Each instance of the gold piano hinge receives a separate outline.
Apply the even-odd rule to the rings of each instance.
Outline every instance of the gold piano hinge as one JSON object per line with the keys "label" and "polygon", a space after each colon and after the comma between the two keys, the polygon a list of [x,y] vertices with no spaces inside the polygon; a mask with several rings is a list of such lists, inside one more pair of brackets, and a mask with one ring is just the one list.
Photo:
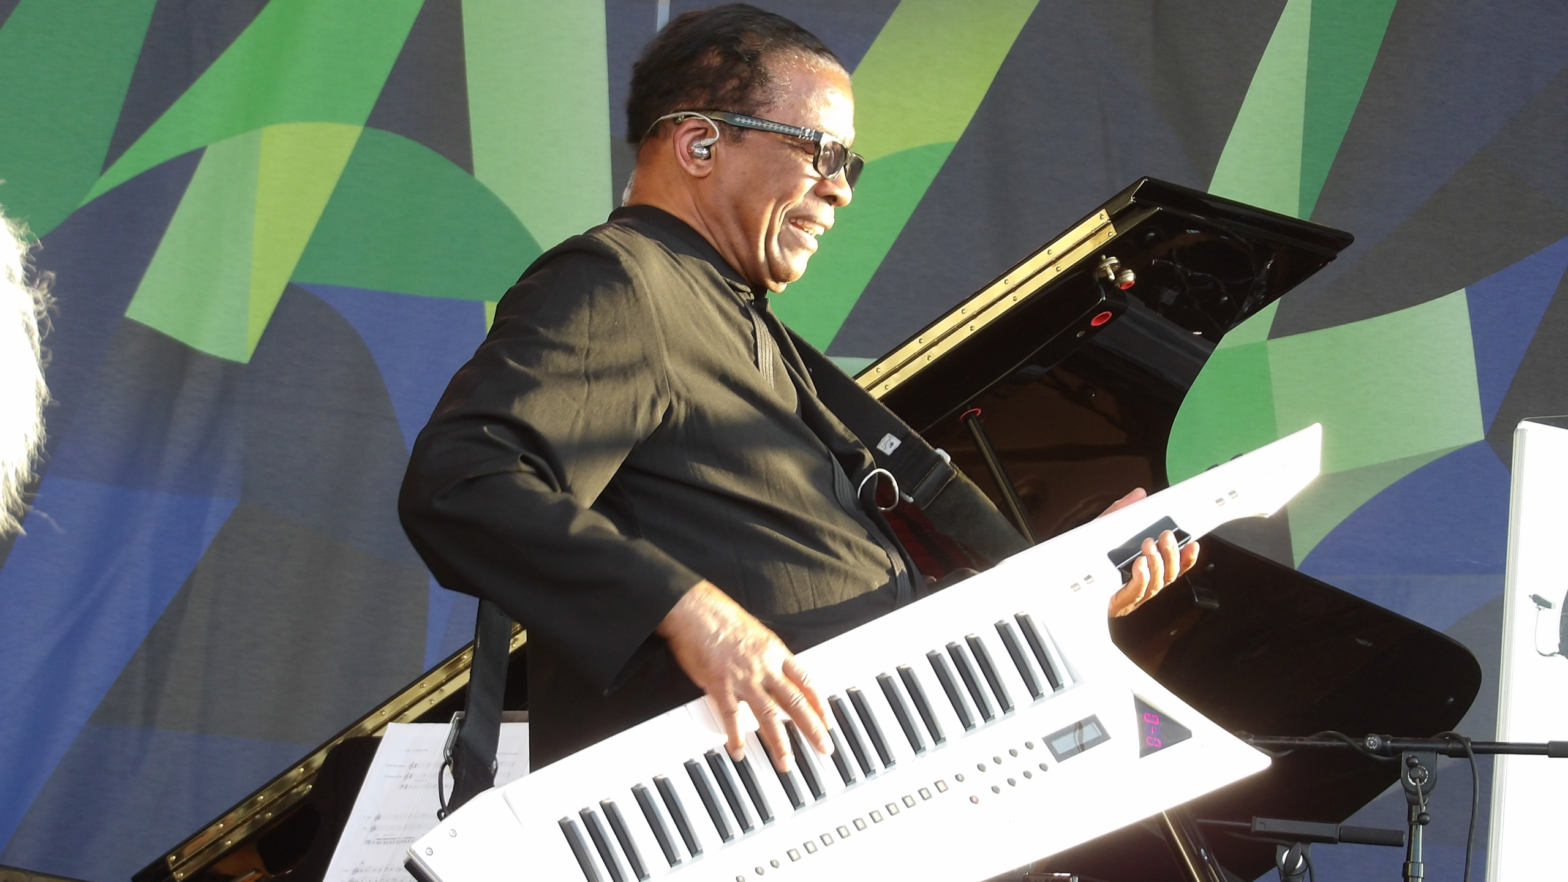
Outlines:
{"label": "gold piano hinge", "polygon": [[[166,861],[175,880],[183,880],[192,872],[207,866],[235,844],[240,843],[295,805],[309,793],[328,751],[348,738],[383,735],[387,724],[412,721],[466,685],[469,679],[472,651],[471,642],[381,705],[365,715],[167,854]],[[526,632],[514,622],[509,649],[512,653],[526,643]]]}
{"label": "gold piano hinge", "polygon": [[857,375],[855,380],[874,397],[879,398],[914,376],[954,347],[1010,311],[1036,291],[1059,276],[1117,235],[1107,211],[1101,210],[944,316],[913,338]]}

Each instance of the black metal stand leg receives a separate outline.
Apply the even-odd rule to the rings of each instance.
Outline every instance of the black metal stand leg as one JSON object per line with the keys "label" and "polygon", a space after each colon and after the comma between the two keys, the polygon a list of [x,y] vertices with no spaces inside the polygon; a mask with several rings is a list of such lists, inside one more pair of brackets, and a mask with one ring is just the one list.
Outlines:
{"label": "black metal stand leg", "polygon": [[1310,848],[1312,844],[1299,842],[1289,846],[1283,845],[1276,846],[1276,867],[1279,873],[1281,882],[1305,882],[1308,874]]}
{"label": "black metal stand leg", "polygon": [[1428,798],[1435,787],[1436,752],[1408,751],[1402,754],[1401,782],[1407,798],[1408,810],[1409,836],[1407,842],[1407,858],[1404,864],[1403,879],[1407,882],[1423,882],[1425,873],[1423,842],[1423,830],[1431,819],[1427,809]]}
{"label": "black metal stand leg", "polygon": [[1228,882],[1229,878],[1216,859],[1190,810],[1184,807],[1177,807],[1161,813],[1159,819],[1172,853],[1186,875],[1194,882]]}
{"label": "black metal stand leg", "polygon": [[1006,472],[980,421],[981,412],[977,407],[963,413],[959,420],[969,429],[977,448],[1001,494],[1009,515],[1020,532],[1031,545],[1038,544],[1038,539],[1012,482]]}

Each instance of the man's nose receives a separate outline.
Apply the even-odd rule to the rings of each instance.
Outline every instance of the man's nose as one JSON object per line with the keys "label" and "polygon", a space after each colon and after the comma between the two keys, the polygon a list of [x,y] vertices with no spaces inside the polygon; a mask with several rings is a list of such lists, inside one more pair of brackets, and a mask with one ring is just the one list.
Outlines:
{"label": "man's nose", "polygon": [[821,179],[815,189],[820,197],[830,204],[836,207],[843,207],[850,203],[853,197],[852,190],[848,184],[846,174],[842,171],[831,179]]}

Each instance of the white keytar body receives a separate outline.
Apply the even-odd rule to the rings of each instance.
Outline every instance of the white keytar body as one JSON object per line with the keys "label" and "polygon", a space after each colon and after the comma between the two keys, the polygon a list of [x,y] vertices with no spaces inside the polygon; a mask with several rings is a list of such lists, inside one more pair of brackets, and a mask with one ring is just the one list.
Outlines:
{"label": "white keytar body", "polygon": [[[1032,701],[1020,672],[1001,652],[995,659],[1016,708],[967,732],[939,688],[927,690],[947,739],[917,755],[883,703],[882,728],[896,761],[846,787],[826,756],[813,758],[829,793],[794,810],[753,734],[749,748],[775,820],[725,843],[716,834],[682,765],[723,744],[724,738],[704,700],[692,702],[473,800],[413,844],[407,866],[428,882],[477,882],[497,879],[576,880],[615,878],[602,851],[587,843],[590,869],[570,849],[559,822],[613,799],[622,811],[646,876],[684,880],[859,879],[873,876],[977,881],[1087,841],[1260,771],[1269,760],[1208,720],[1137,668],[1110,642],[1106,604],[1123,579],[1106,554],[1167,516],[1194,538],[1238,517],[1272,514],[1319,473],[1321,427],[1314,425],[1030,549],[963,583],[803,652],[799,656],[822,695],[844,695],[852,686],[881,701],[876,677],[908,664],[932,685],[926,653],[972,634],[998,635],[993,625],[1023,611],[1044,628],[1065,687]],[[637,783],[649,788],[657,774],[677,786],[704,851],[699,857],[680,847],[677,865],[670,866],[630,790]],[[1050,735],[1093,718],[1109,738],[1074,755],[1058,759],[1045,742]],[[1134,699],[1191,731],[1191,737],[1142,755],[1149,741]],[[634,879],[624,847],[613,843],[611,858],[624,878]]]}

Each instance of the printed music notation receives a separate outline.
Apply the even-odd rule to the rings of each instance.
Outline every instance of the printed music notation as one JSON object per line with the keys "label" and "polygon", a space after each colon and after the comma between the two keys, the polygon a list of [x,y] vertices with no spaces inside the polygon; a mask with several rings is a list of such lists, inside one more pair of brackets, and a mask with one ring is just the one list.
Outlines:
{"label": "printed music notation", "polygon": [[[409,845],[436,825],[438,804],[437,776],[449,727],[445,723],[389,724],[370,766],[323,882],[407,882],[409,875],[402,865]],[[497,754],[498,768],[496,782],[498,786],[528,774],[528,723],[503,723]],[[449,792],[452,783],[448,774],[443,784]]]}

